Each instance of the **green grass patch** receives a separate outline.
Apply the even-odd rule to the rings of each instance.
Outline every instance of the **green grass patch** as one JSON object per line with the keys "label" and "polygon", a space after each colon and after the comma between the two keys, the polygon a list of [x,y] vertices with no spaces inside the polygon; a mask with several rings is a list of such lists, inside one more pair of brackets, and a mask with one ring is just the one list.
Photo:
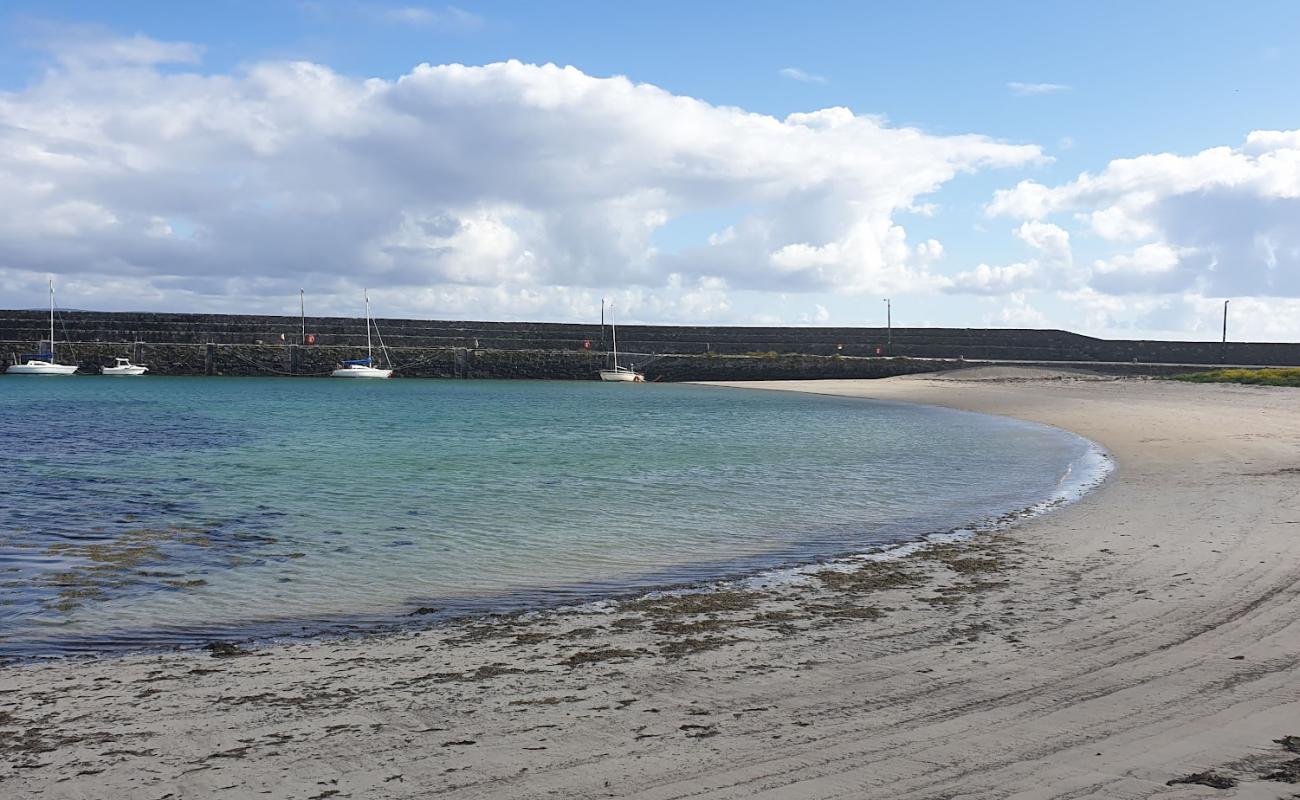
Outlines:
{"label": "green grass patch", "polygon": [[1275,386],[1300,387],[1300,368],[1274,368],[1248,369],[1230,368],[1171,376],[1171,380],[1202,383],[1232,383]]}

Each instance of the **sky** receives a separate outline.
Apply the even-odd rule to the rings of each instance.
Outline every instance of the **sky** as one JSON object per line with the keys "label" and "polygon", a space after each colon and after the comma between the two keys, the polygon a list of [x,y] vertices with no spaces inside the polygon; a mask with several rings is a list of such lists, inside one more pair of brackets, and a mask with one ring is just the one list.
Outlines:
{"label": "sky", "polygon": [[1228,299],[1230,340],[1300,341],[1300,81],[1300,13],[1291,2],[1057,2],[462,2],[456,5],[310,0],[187,3],[7,0],[0,8],[0,308],[41,307],[52,276],[63,308],[296,314],[302,288],[311,314],[358,314],[365,287],[379,317],[575,321],[598,319],[603,298],[624,323],[880,326],[888,297],[896,326],[1063,328],[1101,337],[1218,340]]}

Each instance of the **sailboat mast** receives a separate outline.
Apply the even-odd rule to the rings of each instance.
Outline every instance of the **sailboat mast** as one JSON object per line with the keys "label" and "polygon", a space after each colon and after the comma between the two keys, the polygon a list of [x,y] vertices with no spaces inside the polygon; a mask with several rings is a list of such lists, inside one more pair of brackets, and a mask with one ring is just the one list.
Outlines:
{"label": "sailboat mast", "polygon": [[49,281],[50,309],[50,338],[49,343],[51,356],[49,356],[53,362],[55,349],[54,338],[54,312],[55,302],[52,278]]}
{"label": "sailboat mast", "polygon": [[610,311],[610,320],[613,348],[614,371],[618,371],[617,340],[616,325],[614,319],[614,314],[613,307],[611,304]]}
{"label": "sailboat mast", "polygon": [[371,339],[370,312],[370,308],[368,298],[368,289],[364,289],[363,294],[365,301],[366,326],[367,332],[367,358],[368,362],[367,366],[373,366]]}

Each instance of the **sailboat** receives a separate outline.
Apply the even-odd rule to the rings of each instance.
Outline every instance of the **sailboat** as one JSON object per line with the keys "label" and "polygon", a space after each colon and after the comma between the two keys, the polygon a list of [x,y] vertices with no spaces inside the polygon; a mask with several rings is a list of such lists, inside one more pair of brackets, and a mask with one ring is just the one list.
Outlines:
{"label": "sailboat", "polygon": [[116,357],[114,366],[110,367],[103,367],[100,374],[111,376],[140,376],[149,370],[146,366],[133,364],[128,358]]}
{"label": "sailboat", "polygon": [[342,366],[331,373],[331,377],[364,378],[390,378],[394,370],[375,367],[372,351],[371,336],[371,322],[370,307],[367,289],[363,293],[365,300],[366,327],[367,337],[367,357],[363,359],[349,360],[343,361]]}
{"label": "sailboat", "polygon": [[63,365],[55,362],[54,319],[55,299],[52,278],[49,283],[50,307],[50,328],[49,351],[35,354],[25,354],[26,364],[15,363],[7,367],[6,374],[41,375],[72,375],[78,370],[77,365]]}
{"label": "sailboat", "polygon": [[610,309],[610,321],[612,337],[612,353],[613,369],[599,370],[600,381],[611,382],[644,382],[644,376],[631,368],[620,366],[618,362],[617,339],[616,327],[614,322],[613,307],[611,304]]}

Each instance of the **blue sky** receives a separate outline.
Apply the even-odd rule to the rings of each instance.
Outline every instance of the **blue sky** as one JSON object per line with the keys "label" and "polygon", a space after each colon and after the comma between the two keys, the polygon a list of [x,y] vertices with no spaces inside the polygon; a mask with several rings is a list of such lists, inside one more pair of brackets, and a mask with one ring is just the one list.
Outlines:
{"label": "blue sky", "polygon": [[[1000,143],[1038,147],[1038,157],[969,151],[935,173],[935,190],[901,190],[880,201],[829,184],[810,194],[842,217],[839,229],[788,225],[807,187],[751,200],[729,171],[725,188],[695,186],[665,203],[646,245],[681,262],[704,261],[709,238],[754,217],[767,225],[745,257],[777,256],[782,247],[843,245],[769,274],[751,274],[724,258],[722,267],[612,267],[605,283],[575,253],[591,252],[636,263],[645,253],[593,241],[609,231],[557,222],[560,208],[598,218],[624,199],[610,186],[576,198],[489,195],[512,206],[483,213],[484,193],[472,185],[433,204],[405,195],[375,227],[357,232],[393,251],[394,231],[418,216],[425,232],[439,219],[460,230],[489,228],[516,243],[516,250],[450,236],[399,237],[404,254],[419,250],[425,260],[370,268],[373,275],[314,274],[324,305],[342,304],[355,283],[397,279],[448,287],[413,301],[410,290],[394,296],[395,310],[425,316],[572,317],[600,294],[619,296],[628,317],[648,321],[876,324],[881,296],[892,293],[901,324],[1064,326],[1100,335],[1202,338],[1213,332],[1212,308],[1229,291],[1255,312],[1243,334],[1266,340],[1300,337],[1289,272],[1300,235],[1284,222],[1196,237],[1168,217],[1189,196],[1208,199],[1193,210],[1219,221],[1243,203],[1291,203],[1289,160],[1242,151],[1250,132],[1300,129],[1300,14],[1290,2],[1256,3],[1237,9],[1218,3],[848,3],[546,3],[214,2],[202,4],[10,1],[0,16],[0,88],[19,110],[7,124],[27,131],[56,101],[110,114],[92,94],[97,82],[139,80],[111,63],[75,66],[67,54],[93,41],[128,39],[195,44],[197,57],[131,63],[162,77],[192,74],[240,81],[262,64],[309,61],[359,85],[371,77],[394,83],[419,64],[482,66],[510,60],[575,67],[591,79],[622,75],[679,97],[775,118],[840,106],[893,130],[914,127],[933,139],[926,153],[946,151],[948,138],[970,133]],[[221,259],[216,250],[186,269],[162,270],[134,244],[100,226],[93,249],[122,248],[93,269],[29,257],[36,247],[0,230],[0,288],[23,294],[51,271],[89,306],[165,305],[224,311],[251,290],[280,291],[275,281],[222,285],[198,274]],[[90,191],[61,172],[55,180],[69,192],[56,207],[95,208],[117,224],[142,213],[180,239],[218,225],[196,210],[113,208],[102,185]],[[934,238],[943,256],[921,262],[887,254],[875,267],[826,266],[833,258],[874,261],[853,232],[890,226],[904,228],[909,248]],[[1105,175],[1116,159],[1163,153],[1176,160],[1143,173],[1141,186],[1117,174],[1103,190],[1076,185],[1079,174]],[[1061,192],[1049,209],[1013,201],[1004,215],[989,212],[994,194],[1026,181]],[[514,264],[569,264],[583,276],[569,281],[561,267],[508,269],[463,259],[454,266],[428,260],[457,248],[487,260],[509,251]],[[1253,182],[1243,189],[1233,168],[1201,164],[1194,156],[1213,147],[1235,150]],[[459,106],[430,112],[431,132],[456,123]],[[82,237],[83,251],[69,245],[67,259],[92,247],[84,224],[57,234]],[[881,203],[892,207],[868,224],[852,210]],[[566,144],[528,140],[530,171],[538,154]],[[266,267],[269,275],[295,271],[292,252]],[[1223,276],[1242,259],[1261,260],[1233,282]],[[854,186],[874,183],[860,153],[845,162],[867,171]],[[644,196],[663,167],[647,164]],[[224,169],[250,170],[263,151]],[[653,119],[673,136],[670,109]],[[11,170],[36,181],[31,162]],[[1069,242],[1046,253],[1042,241]]]}

